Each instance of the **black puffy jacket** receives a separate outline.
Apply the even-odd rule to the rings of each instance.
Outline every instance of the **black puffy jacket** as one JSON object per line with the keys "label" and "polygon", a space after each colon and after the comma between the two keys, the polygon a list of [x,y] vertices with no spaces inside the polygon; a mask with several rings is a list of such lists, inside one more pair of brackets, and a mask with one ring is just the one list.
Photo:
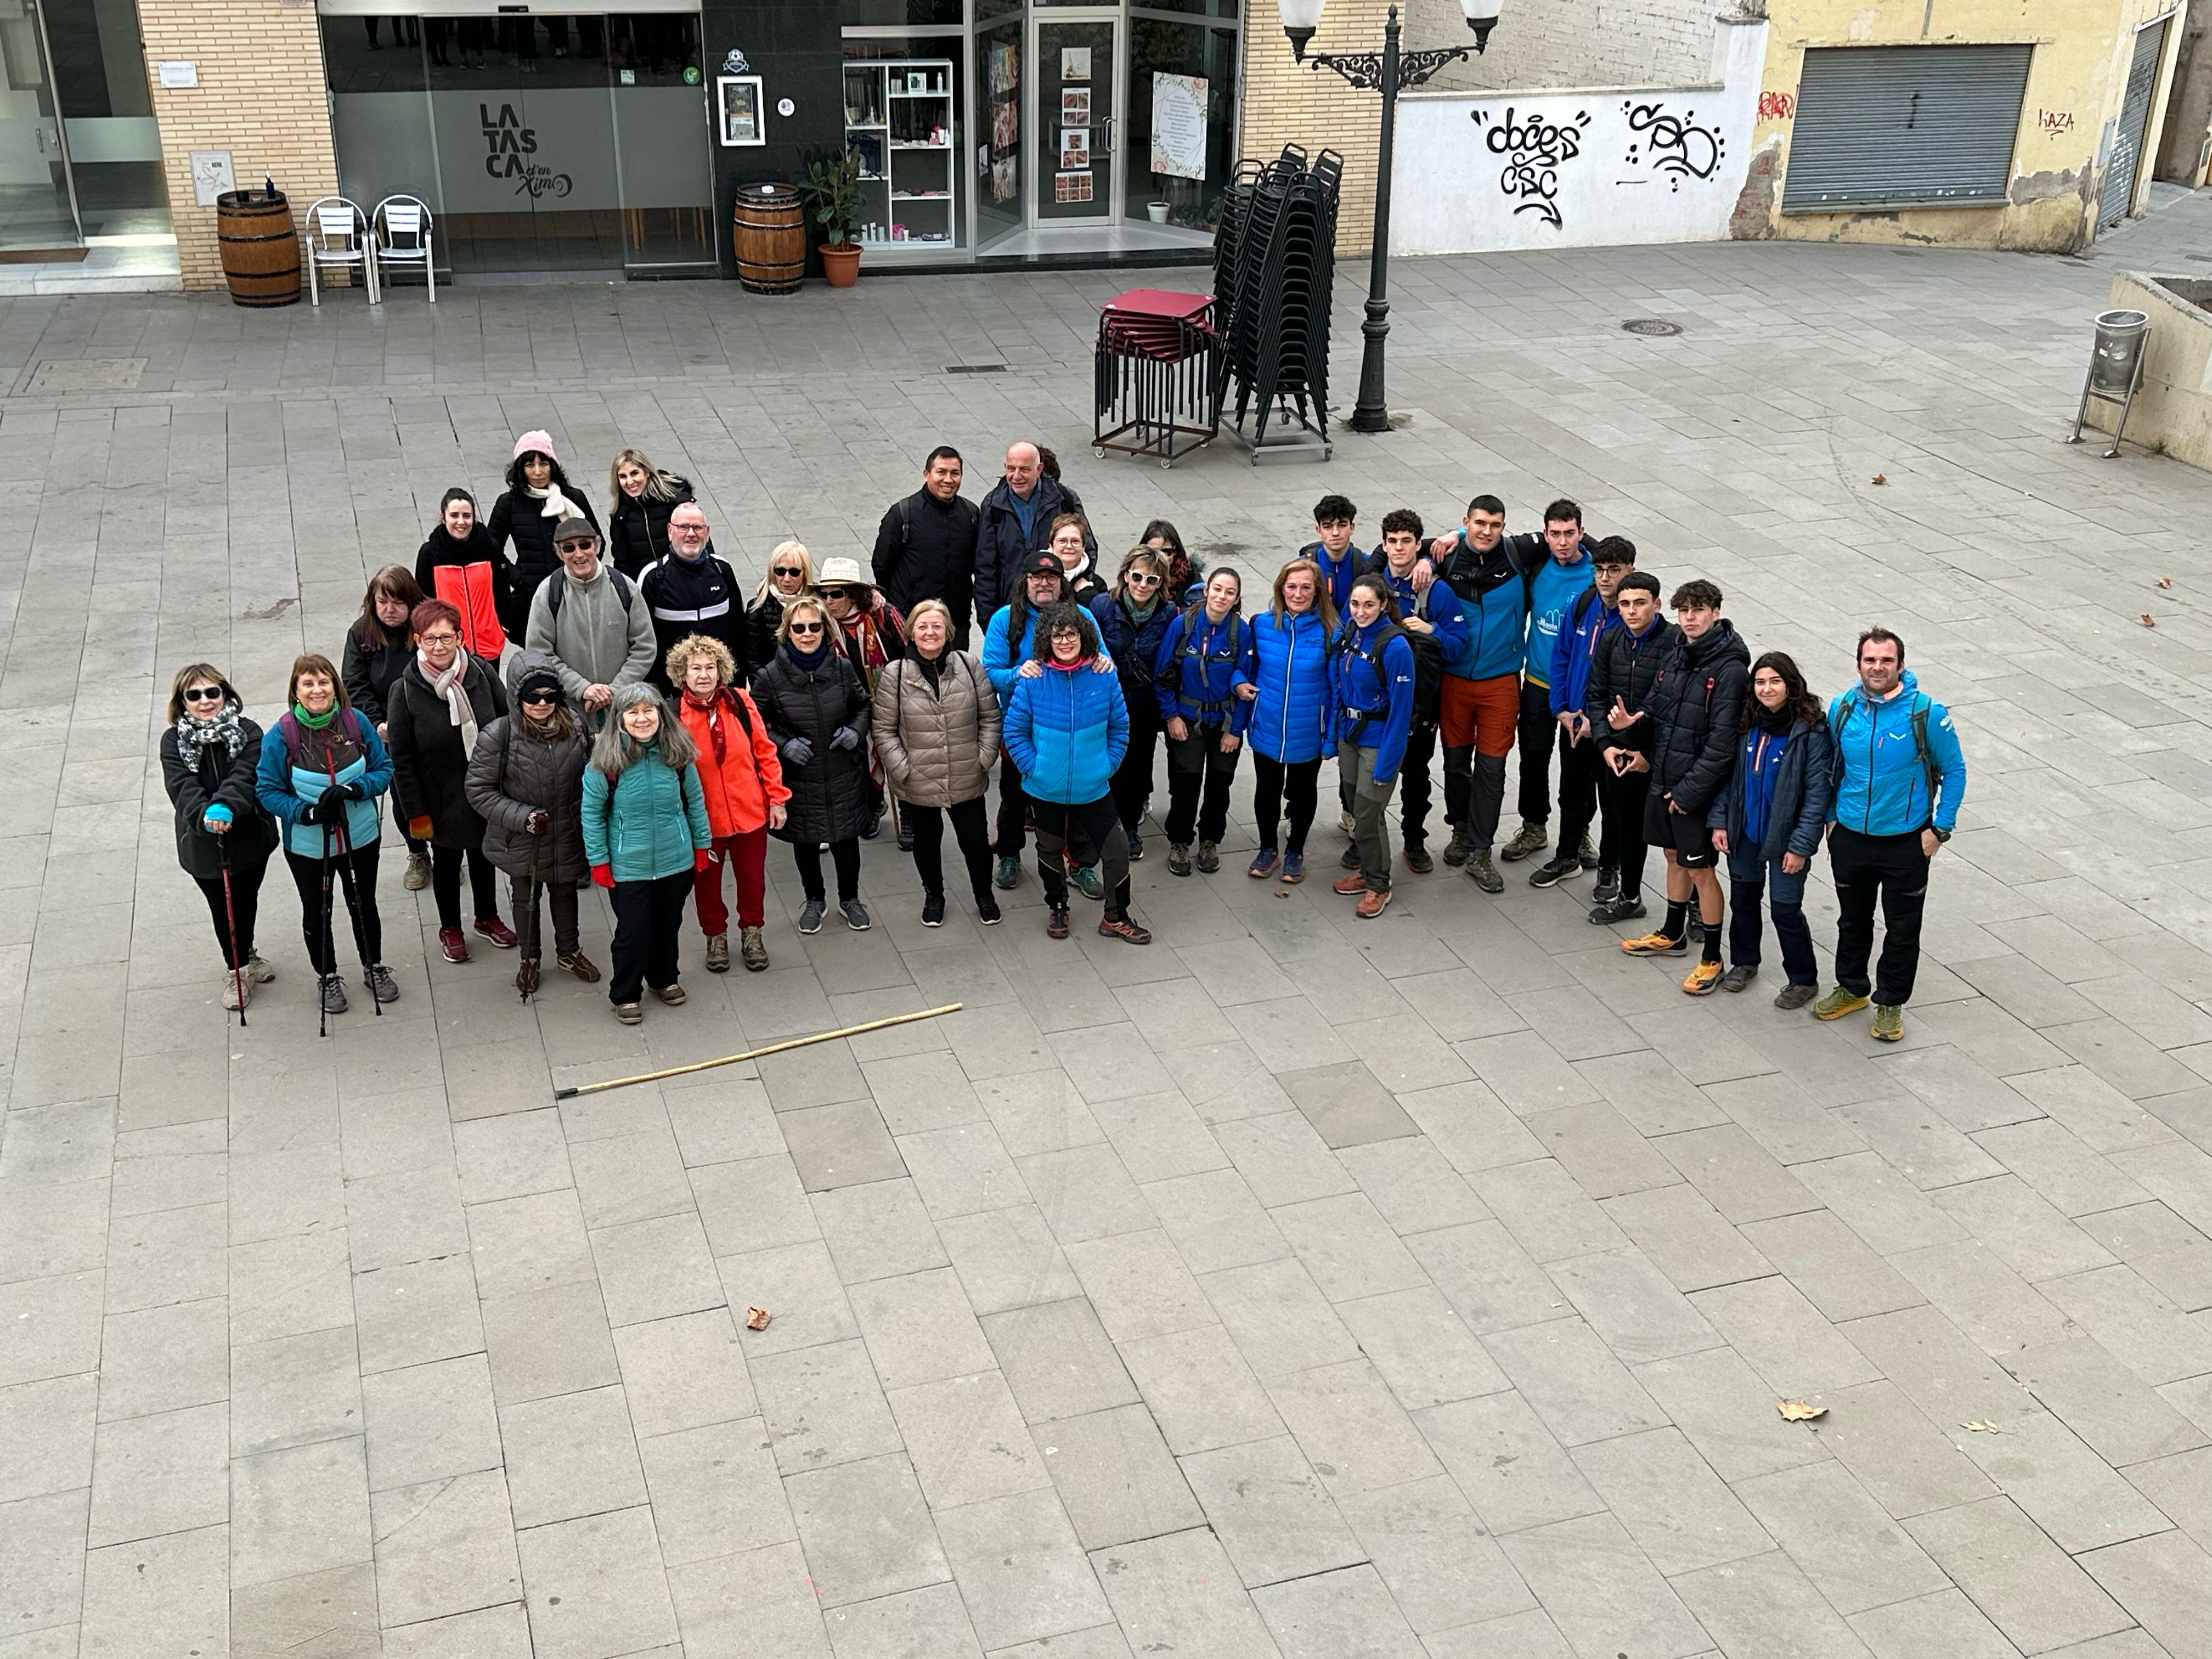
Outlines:
{"label": "black puffy jacket", "polygon": [[[514,554],[512,579],[499,615],[503,628],[513,641],[520,643],[526,638],[531,603],[543,580],[562,569],[554,540],[556,520],[544,514],[544,501],[520,488],[504,492],[494,505],[487,527],[491,544],[503,552],[511,538]],[[599,532],[599,526],[595,511],[580,492],[571,488],[562,491]]]}
{"label": "black puffy jacket", "polygon": [[[465,781],[472,752],[463,747],[461,730],[453,725],[446,698],[430,685],[418,663],[412,663],[392,687],[386,714],[397,815],[404,830],[417,817],[430,819],[432,845],[480,850],[483,839],[485,823],[466,796]],[[469,658],[462,683],[480,732],[508,711],[507,699],[495,672],[477,659]]]}
{"label": "black puffy jacket", "polygon": [[1676,642],[1665,658],[1651,691],[1653,790],[1672,796],[1683,811],[1700,817],[1728,781],[1736,761],[1736,741],[1748,686],[1750,653],[1731,623],[1723,618],[1695,641],[1676,632]]}
{"label": "black puffy jacket", "polygon": [[404,623],[380,647],[365,638],[364,625],[358,622],[348,632],[343,653],[342,678],[350,705],[367,720],[380,727],[386,723],[387,705],[393,684],[415,659],[415,649]]}
{"label": "black puffy jacket", "polygon": [[[777,838],[792,842],[831,842],[857,837],[866,823],[871,809],[868,736],[872,702],[859,674],[842,653],[830,650],[821,665],[809,671],[795,664],[787,647],[780,647],[751,681],[750,692],[780,751],[794,738],[806,738],[813,752],[803,764],[783,756],[783,780],[792,791],[785,826],[769,832]],[[856,730],[860,741],[849,749],[836,749],[830,739],[841,726]]]}
{"label": "black puffy jacket", "polygon": [[[166,787],[174,809],[176,842],[180,866],[196,878],[216,879],[224,869],[227,854],[230,868],[241,868],[269,855],[277,843],[276,821],[258,800],[256,781],[264,732],[255,722],[240,717],[240,725],[245,738],[236,757],[225,759],[219,746],[203,750],[198,769],[185,766],[173,726],[164,731],[159,744]],[[221,838],[208,832],[204,823],[208,806],[220,803],[234,812],[232,828]]]}
{"label": "black puffy jacket", "polygon": [[[1641,637],[1631,635],[1626,626],[1606,629],[1595,650],[1585,695],[1584,711],[1600,751],[1614,747],[1647,756],[1652,753],[1654,722],[1649,715],[1653,689],[1679,641],[1679,630],[1661,617]],[[1646,711],[1647,718],[1616,732],[1607,720],[1617,697],[1630,713]]]}
{"label": "black puffy jacket", "polygon": [[636,499],[621,493],[607,523],[607,546],[617,569],[633,580],[668,553],[667,524],[676,507],[696,500],[689,481],[670,475],[663,480],[663,486],[677,492],[665,501],[648,495]]}

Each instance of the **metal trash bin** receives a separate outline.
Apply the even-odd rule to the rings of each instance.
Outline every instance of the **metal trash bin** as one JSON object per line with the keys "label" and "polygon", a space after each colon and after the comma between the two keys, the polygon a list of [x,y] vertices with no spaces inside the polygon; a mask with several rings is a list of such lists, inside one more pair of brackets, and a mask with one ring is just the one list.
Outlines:
{"label": "metal trash bin", "polygon": [[2099,314],[2094,320],[2095,339],[2092,359],[2069,443],[2080,443],[2088,404],[2093,399],[2123,406],[2106,459],[2116,458],[2119,452],[2120,437],[2142,377],[2149,328],[2148,313],[2135,309],[2114,309]]}

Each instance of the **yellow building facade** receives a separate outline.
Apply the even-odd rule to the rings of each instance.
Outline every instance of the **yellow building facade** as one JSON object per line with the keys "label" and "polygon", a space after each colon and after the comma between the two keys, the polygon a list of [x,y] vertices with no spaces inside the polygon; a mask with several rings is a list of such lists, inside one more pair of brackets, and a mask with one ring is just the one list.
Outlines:
{"label": "yellow building facade", "polygon": [[1769,35],[1749,170],[1731,228],[1737,236],[2075,252],[2103,227],[2142,210],[2160,146],[2175,66],[2182,53],[2189,0],[1768,0]]}

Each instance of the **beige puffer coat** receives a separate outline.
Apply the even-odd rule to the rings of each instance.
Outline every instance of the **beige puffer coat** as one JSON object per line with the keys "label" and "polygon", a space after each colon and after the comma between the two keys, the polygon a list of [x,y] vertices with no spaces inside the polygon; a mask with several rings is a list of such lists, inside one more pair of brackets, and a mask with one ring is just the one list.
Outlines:
{"label": "beige puffer coat", "polygon": [[944,655],[939,688],[933,690],[918,660],[911,655],[886,665],[879,673],[874,690],[872,731],[891,792],[902,800],[942,808],[980,796],[986,789],[988,772],[1000,753],[1001,720],[996,693],[971,653],[948,650]]}

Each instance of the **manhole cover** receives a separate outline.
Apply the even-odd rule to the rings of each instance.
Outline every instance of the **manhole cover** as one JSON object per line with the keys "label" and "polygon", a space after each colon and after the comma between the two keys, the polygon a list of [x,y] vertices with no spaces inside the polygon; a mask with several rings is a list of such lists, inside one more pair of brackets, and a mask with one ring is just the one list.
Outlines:
{"label": "manhole cover", "polygon": [[1631,319],[1624,321],[1620,325],[1623,331],[1636,335],[1650,337],[1673,337],[1680,335],[1683,331],[1681,325],[1657,319]]}
{"label": "manhole cover", "polygon": [[147,366],[147,359],[112,359],[48,360],[40,362],[33,373],[27,390],[31,393],[135,390]]}

